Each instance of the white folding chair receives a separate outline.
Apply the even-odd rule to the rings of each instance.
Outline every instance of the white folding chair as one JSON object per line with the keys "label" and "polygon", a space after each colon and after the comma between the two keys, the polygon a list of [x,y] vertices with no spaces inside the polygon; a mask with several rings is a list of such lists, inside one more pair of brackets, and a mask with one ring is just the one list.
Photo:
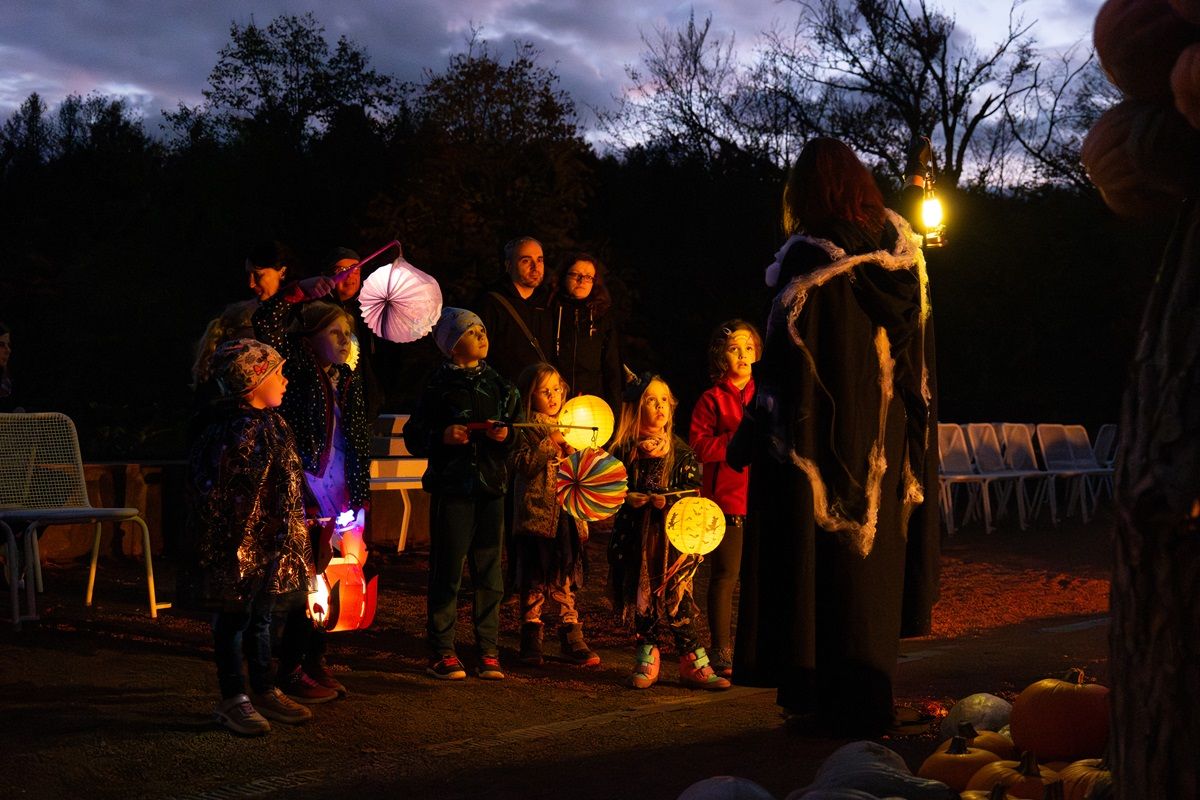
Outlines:
{"label": "white folding chair", "polygon": [[940,462],[939,469],[939,500],[948,535],[954,535],[956,523],[954,505],[955,489],[964,486],[967,493],[967,506],[961,523],[966,524],[975,516],[977,509],[982,508],[986,531],[992,531],[990,499],[986,490],[986,479],[975,470],[967,448],[966,439],[960,426],[952,423],[938,423],[938,436]]}
{"label": "white folding chair", "polygon": [[[56,524],[94,523],[96,527],[84,605],[91,605],[103,523],[133,522],[141,527],[149,601],[150,617],[157,617],[157,611],[171,605],[156,602],[150,534],[137,508],[95,508],[90,505],[75,426],[67,416],[57,413],[0,414],[0,528],[6,544],[13,624],[19,630],[21,621],[37,619],[36,591],[42,591],[42,577],[38,544],[38,528]],[[21,614],[18,587],[23,577],[26,585],[27,613]],[[23,547],[18,551],[17,535],[10,523],[18,525]],[[25,567],[23,576],[20,564],[23,559]]]}
{"label": "white folding chair", "polygon": [[1036,450],[1029,426],[1023,423],[1004,423],[1002,427],[1004,439],[1004,459],[1008,468],[1024,473],[1023,488],[1032,488],[1032,494],[1026,496],[1026,505],[1031,518],[1036,519],[1043,504],[1049,505],[1052,524],[1058,525],[1057,506],[1054,479],[1054,474],[1039,468]]}
{"label": "white folding chair", "polygon": [[1015,493],[1020,528],[1026,531],[1028,520],[1026,490],[1024,482],[1028,478],[1038,479],[1042,474],[1039,470],[1021,470],[1010,468],[1003,456],[994,423],[970,423],[966,426],[968,439],[974,454],[975,467],[981,475],[988,479],[984,486],[984,492],[994,488],[996,493],[996,519],[1003,518],[1010,497]]}
{"label": "white folding chair", "polygon": [[1080,465],[1077,461],[1067,431],[1067,425],[1040,423],[1037,427],[1037,437],[1047,470],[1065,483],[1067,494],[1067,516],[1071,514],[1073,508],[1078,505],[1080,509],[1082,522],[1088,522],[1094,506],[1091,487],[1087,478],[1097,470],[1093,468]]}
{"label": "white folding chair", "polygon": [[1091,495],[1094,509],[1098,504],[1101,492],[1106,492],[1111,499],[1113,492],[1113,469],[1111,465],[1102,464],[1098,459],[1089,439],[1086,429],[1081,425],[1068,425],[1064,427],[1076,466],[1084,471],[1084,482]]}
{"label": "white folding chair", "polygon": [[1117,425],[1109,423],[1101,425],[1097,433],[1093,450],[1096,462],[1103,467],[1112,467],[1114,464],[1117,446]]}

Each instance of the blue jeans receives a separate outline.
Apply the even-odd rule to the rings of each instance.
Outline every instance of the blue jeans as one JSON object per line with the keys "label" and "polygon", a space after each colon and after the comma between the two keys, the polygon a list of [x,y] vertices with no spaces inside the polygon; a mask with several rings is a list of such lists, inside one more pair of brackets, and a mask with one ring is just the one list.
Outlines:
{"label": "blue jeans", "polygon": [[504,526],[504,497],[468,497],[434,494],[432,498],[427,634],[431,651],[437,656],[454,654],[458,599],[464,564],[468,563],[474,592],[472,615],[476,644],[482,655],[498,655],[499,610],[503,595],[503,576],[501,566],[501,555]]}
{"label": "blue jeans", "polygon": [[242,611],[218,611],[213,616],[212,629],[218,680],[222,697],[227,699],[246,692],[246,680],[243,676],[243,651],[250,686],[255,693],[263,693],[271,690],[270,665],[271,650],[270,639],[271,611],[274,597],[261,590]]}

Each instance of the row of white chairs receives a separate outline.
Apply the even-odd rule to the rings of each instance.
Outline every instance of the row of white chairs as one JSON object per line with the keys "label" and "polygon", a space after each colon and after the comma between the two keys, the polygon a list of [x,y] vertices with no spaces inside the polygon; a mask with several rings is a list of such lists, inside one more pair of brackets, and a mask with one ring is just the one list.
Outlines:
{"label": "row of white chairs", "polygon": [[1010,500],[1015,496],[1019,523],[1022,530],[1048,506],[1052,523],[1058,525],[1058,491],[1064,492],[1068,517],[1078,508],[1085,524],[1096,510],[1102,494],[1112,495],[1113,462],[1116,454],[1117,426],[1105,425],[1098,430],[1094,448],[1083,425],[1007,423],[938,424],[940,459],[940,505],[948,536],[956,532],[956,499],[966,493],[962,525],[981,516],[987,533],[994,531],[994,521],[1004,518]]}

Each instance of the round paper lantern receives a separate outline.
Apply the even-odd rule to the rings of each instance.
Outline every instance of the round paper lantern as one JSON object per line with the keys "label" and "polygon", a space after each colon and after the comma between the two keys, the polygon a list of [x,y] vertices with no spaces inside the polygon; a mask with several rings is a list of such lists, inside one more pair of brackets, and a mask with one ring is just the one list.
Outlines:
{"label": "round paper lantern", "polygon": [[715,549],[722,539],[725,531],[725,519],[724,514],[716,503],[708,498],[694,497],[684,497],[675,503],[666,514],[666,529],[670,542],[680,553],[703,555]]}
{"label": "round paper lantern", "polygon": [[612,410],[603,399],[590,395],[580,395],[569,400],[564,404],[559,416],[559,423],[565,426],[578,426],[563,429],[562,434],[566,441],[577,450],[593,447],[603,447],[613,435],[614,427],[614,416]]}

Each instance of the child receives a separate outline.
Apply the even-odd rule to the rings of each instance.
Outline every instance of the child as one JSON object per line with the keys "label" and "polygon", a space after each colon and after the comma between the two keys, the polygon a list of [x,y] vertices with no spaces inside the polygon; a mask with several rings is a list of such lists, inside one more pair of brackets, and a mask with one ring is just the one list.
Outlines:
{"label": "child", "polygon": [[[292,385],[280,409],[296,436],[311,508],[310,517],[335,519],[344,512],[364,509],[369,505],[370,435],[362,377],[347,365],[354,321],[340,306],[322,301],[299,304],[302,300],[325,296],[335,286],[329,277],[317,276],[292,284],[263,301],[252,317],[257,338],[277,348],[286,359],[284,370]],[[280,685],[283,691],[302,703],[320,703],[346,696],[347,690],[324,663],[326,632],[309,618],[307,597],[289,598],[279,656]],[[297,329],[288,333],[286,323],[294,315]]]}
{"label": "child", "polygon": [[[220,345],[212,360],[213,372],[224,397],[190,450],[189,496],[197,538],[204,604],[215,611],[212,626],[216,664],[222,699],[213,710],[219,722],[241,735],[259,735],[270,731],[269,719],[294,725],[312,718],[312,711],[293,702],[271,683],[270,670],[270,623],[273,598],[291,592],[307,590],[313,572],[302,500],[302,469],[293,434],[277,409],[287,388],[280,354],[269,346],[251,339],[239,339]],[[243,649],[251,691],[248,696],[242,672]]]}
{"label": "child", "polygon": [[714,500],[725,514],[726,525],[724,537],[709,558],[712,564],[707,601],[714,670],[723,677],[732,677],[732,640],[731,631],[732,597],[739,573],[749,476],[749,468],[739,472],[726,464],[726,449],[742,418],[743,410],[755,393],[750,366],[757,360],[762,348],[760,335],[752,324],[739,319],[724,322],[712,333],[708,354],[710,376],[715,384],[702,395],[692,413],[690,432],[690,444],[703,466],[702,496]]}
{"label": "child", "polygon": [[498,654],[499,609],[504,591],[501,563],[505,489],[508,479],[506,461],[511,444],[508,427],[495,422],[511,422],[518,406],[517,390],[485,362],[489,347],[487,333],[478,315],[464,309],[446,307],[434,329],[433,340],[447,359],[432,375],[404,429],[405,442],[413,454],[430,460],[421,484],[432,496],[427,632],[432,655],[426,671],[432,677],[457,681],[467,675],[456,655],[454,639],[458,596],[464,563],[469,559],[474,592],[472,620],[480,659],[477,675],[486,680],[503,680]]}
{"label": "child", "polygon": [[517,380],[526,422],[543,423],[548,427],[526,427],[518,430],[509,465],[514,469],[514,544],[516,581],[520,591],[522,617],[520,659],[528,665],[542,664],[543,621],[540,614],[547,595],[559,604],[561,653],[579,666],[599,666],[601,658],[586,645],[575,604],[574,589],[582,585],[586,566],[585,547],[588,536],[588,524],[562,511],[556,498],[557,466],[562,459],[574,452],[559,430],[549,427],[556,421],[569,389],[555,368],[544,361],[525,368]]}
{"label": "child", "polygon": [[619,426],[612,453],[628,467],[630,492],[616,518],[610,548],[611,576],[615,608],[627,618],[632,604],[637,636],[636,662],[628,683],[633,689],[647,689],[656,682],[661,667],[655,632],[659,621],[667,622],[680,655],[680,681],[684,686],[723,690],[731,685],[728,680],[715,674],[697,635],[694,621],[695,607],[691,593],[695,566],[666,575],[681,554],[670,545],[665,528],[666,510],[682,490],[697,490],[700,485],[700,468],[690,447],[673,434],[673,412],[678,402],[660,377],[645,375],[625,387]]}

